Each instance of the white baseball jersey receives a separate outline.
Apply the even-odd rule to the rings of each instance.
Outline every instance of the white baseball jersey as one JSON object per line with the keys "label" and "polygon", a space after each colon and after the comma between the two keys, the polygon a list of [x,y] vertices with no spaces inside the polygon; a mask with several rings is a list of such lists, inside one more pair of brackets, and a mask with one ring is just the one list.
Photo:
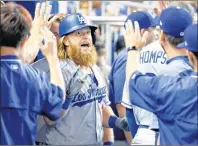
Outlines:
{"label": "white baseball jersey", "polygon": [[[78,94],[74,95],[69,108],[66,114],[60,121],[55,124],[51,126],[47,125],[46,138],[46,143],[54,145],[80,145],[101,144],[103,138],[102,115],[102,105],[109,105],[110,103],[108,98],[107,87],[105,79],[98,67],[94,64],[91,68],[96,80],[93,80],[93,76],[89,75]],[[64,78],[66,89],[68,86],[68,84],[76,71],[78,67],[74,62],[69,59],[64,60],[60,62],[61,68]]]}
{"label": "white baseball jersey", "polygon": [[[162,69],[166,67],[166,62],[167,58],[165,53],[163,49],[158,41],[156,41],[148,45],[141,50],[140,55],[138,58],[139,65],[138,67],[139,69],[138,70],[143,73],[150,73],[159,74]],[[152,113],[134,105],[132,105],[131,100],[130,102],[128,83],[126,81],[124,87],[123,91],[122,104],[123,105],[128,108],[132,109],[133,108],[135,118],[138,125],[144,125],[151,126],[148,128],[153,129],[159,129],[157,117]]]}

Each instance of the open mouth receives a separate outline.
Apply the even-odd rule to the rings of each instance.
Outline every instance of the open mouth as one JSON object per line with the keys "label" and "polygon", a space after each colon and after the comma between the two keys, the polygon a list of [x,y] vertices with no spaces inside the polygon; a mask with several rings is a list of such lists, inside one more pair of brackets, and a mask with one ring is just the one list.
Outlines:
{"label": "open mouth", "polygon": [[89,43],[85,43],[81,44],[81,49],[85,51],[90,51],[91,49],[91,47]]}
{"label": "open mouth", "polygon": [[81,47],[89,47],[91,46],[87,43],[83,44],[81,44]]}

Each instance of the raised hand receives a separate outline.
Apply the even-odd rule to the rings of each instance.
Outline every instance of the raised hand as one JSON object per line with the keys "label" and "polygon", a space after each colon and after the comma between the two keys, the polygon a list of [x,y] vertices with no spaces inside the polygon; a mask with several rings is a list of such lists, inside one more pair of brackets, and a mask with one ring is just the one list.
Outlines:
{"label": "raised hand", "polygon": [[148,36],[148,32],[147,31],[141,36],[139,24],[136,20],[134,23],[135,27],[133,25],[131,21],[129,19],[126,23],[126,28],[124,36],[126,45],[126,48],[133,46],[136,46],[136,48],[141,49],[146,43],[146,42]]}
{"label": "raised hand", "polygon": [[51,5],[49,5],[49,2],[44,2],[41,4],[42,3],[37,3],[35,11],[35,15],[32,25],[31,34],[33,37],[40,38],[41,34],[42,34],[40,30],[44,27],[48,27],[48,19],[50,15],[51,9]]}
{"label": "raised hand", "polygon": [[21,58],[24,62],[28,63],[32,63],[33,61],[36,57],[40,48],[41,46],[42,48],[42,42],[44,38],[45,34],[44,34],[40,31],[44,29],[43,28],[48,26],[48,18],[50,14],[51,8],[51,7],[48,2],[45,2],[41,4],[39,3],[37,3],[35,11],[35,15],[34,19],[32,23],[32,27],[30,32],[30,36],[28,40],[25,44],[22,50],[21,54]]}
{"label": "raised hand", "polygon": [[[55,15],[54,14],[53,18],[48,21],[47,28],[48,26],[49,30],[53,22],[54,23],[57,19],[62,20],[65,16],[66,18],[67,14],[59,13]],[[49,18],[48,17],[48,19],[49,19]]]}
{"label": "raised hand", "polygon": [[43,54],[46,58],[50,57],[54,57],[57,58],[57,43],[56,38],[52,32],[46,27],[44,27],[40,30],[41,32],[44,37],[44,41],[45,41],[44,45],[41,46],[41,50]]}
{"label": "raised hand", "polygon": [[171,1],[156,1],[155,7],[154,8],[154,12],[156,15],[160,15],[160,14],[163,10],[167,8],[170,2]]}

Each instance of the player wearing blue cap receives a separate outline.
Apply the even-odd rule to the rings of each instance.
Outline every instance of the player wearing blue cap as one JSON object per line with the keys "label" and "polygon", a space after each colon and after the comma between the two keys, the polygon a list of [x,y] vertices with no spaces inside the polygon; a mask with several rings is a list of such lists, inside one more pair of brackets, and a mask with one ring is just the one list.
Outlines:
{"label": "player wearing blue cap", "polygon": [[160,42],[164,49],[168,57],[167,66],[161,73],[168,74],[176,75],[181,72],[185,70],[192,70],[192,68],[189,62],[185,49],[180,49],[176,48],[177,45],[183,41],[184,30],[191,24],[192,24],[192,17],[188,11],[184,9],[179,7],[175,7],[171,6],[163,11],[160,16],[159,23],[161,31],[160,32]]}
{"label": "player wearing blue cap", "polygon": [[[133,58],[138,56],[139,52],[132,49],[128,52],[126,76],[129,81],[130,99],[132,103],[156,114],[158,118],[159,122],[160,138],[160,143],[163,145],[172,144],[170,145],[185,144],[198,144],[197,134],[198,126],[197,120],[198,116],[197,97],[197,62],[198,58],[197,33],[197,24],[193,24],[187,28],[184,32],[184,45],[178,45],[178,47],[185,48],[188,50],[187,53],[192,66],[194,67],[194,71],[192,70],[185,70],[178,73],[175,76],[171,75],[161,75],[157,77],[153,74],[148,74],[144,75],[139,72],[131,73],[138,69],[137,63],[135,67],[130,65],[133,60]],[[141,36],[139,31],[139,27],[138,23],[135,23],[135,30],[133,27],[132,23],[128,22],[125,37],[127,43],[127,47],[131,45],[132,48],[141,48],[142,41]]]}
{"label": "player wearing blue cap", "polygon": [[[192,70],[192,68],[189,63],[186,53],[184,49],[179,49],[179,51],[176,47],[177,44],[183,41],[183,37],[182,37],[184,29],[190,24],[192,23],[192,19],[191,15],[187,12],[188,10],[187,8],[183,9],[179,7],[171,7],[162,12],[162,14],[155,20],[159,20],[159,21],[157,25],[161,25],[161,29],[165,31],[165,32],[163,36],[167,36],[165,40],[161,39],[164,37],[161,37],[160,44],[157,45],[159,46],[163,46],[163,47],[167,54],[169,58],[167,62],[167,66],[165,66],[165,64],[157,66],[154,65],[156,64],[150,64],[154,70],[155,71],[153,71],[148,68],[149,64],[146,65],[148,66],[139,65],[139,70],[143,73],[155,73],[156,75],[166,73],[164,74],[169,74],[170,72],[173,76],[173,74],[177,74],[185,70]],[[176,15],[177,17],[177,21],[183,22],[183,24],[176,24],[176,22],[174,22]],[[149,51],[149,46],[140,51],[140,57],[142,51]],[[129,97],[124,101],[131,105],[129,98]],[[166,27],[162,26],[162,23],[167,26]],[[178,27],[175,29],[176,25]],[[185,20],[184,18],[183,16],[185,16]],[[148,127],[150,126],[145,126]]]}
{"label": "player wearing blue cap", "polygon": [[[1,68],[1,88],[0,111],[0,145],[31,145],[35,144],[36,132],[36,121],[37,115],[42,115],[47,117],[46,120],[50,122],[58,120],[61,116],[61,110],[62,104],[65,100],[65,88],[61,71],[58,60],[56,42],[55,36],[48,30],[45,24],[47,20],[43,17],[51,12],[47,10],[50,6],[43,3],[41,7],[39,2],[36,8],[35,18],[32,25],[32,18],[28,11],[22,6],[12,3],[8,3],[0,8],[0,17],[1,21],[0,25],[1,37],[0,47],[1,54],[0,58]],[[24,45],[29,41],[33,44],[41,43],[35,37],[40,37],[44,35],[45,45],[41,46],[43,53],[48,61],[51,75],[50,77],[50,81],[47,80],[47,74],[39,72],[28,65],[23,63],[20,58],[24,49]],[[64,110],[62,114],[66,114]]]}
{"label": "player wearing blue cap", "polygon": [[[102,144],[103,136],[103,126],[112,128],[116,127],[120,128],[124,130],[129,130],[127,120],[124,118],[119,118],[114,115],[111,109],[108,105],[110,103],[108,99],[107,84],[105,79],[98,67],[96,65],[96,51],[93,45],[92,35],[97,28],[97,27],[89,22],[82,14],[78,13],[73,14],[69,15],[62,20],[60,24],[60,34],[61,38],[59,44],[58,52],[58,56],[60,60],[60,64],[63,74],[66,87],[67,100],[66,101],[67,103],[62,107],[67,110],[67,114],[59,121],[55,123],[51,123],[51,125],[47,125],[46,140],[46,144],[61,145],[81,145]],[[46,59],[42,59],[34,64],[33,66],[38,68],[46,72],[49,72],[49,68]],[[75,81],[79,81],[75,83]]]}
{"label": "player wearing blue cap", "polygon": [[[134,138],[132,142],[132,144],[137,145],[135,144],[150,145],[154,145],[157,143],[159,132],[158,120],[156,116],[152,113],[146,110],[136,106],[131,103],[129,95],[129,92],[126,87],[128,85],[124,85],[124,92],[122,100],[122,104],[129,108],[133,108],[134,113],[136,120],[136,121],[139,126],[137,133]],[[140,52],[140,54],[138,58],[139,62],[138,68],[141,73],[150,73],[159,74],[160,72],[166,65],[167,56],[159,42],[159,40],[157,40],[145,46]],[[156,20],[158,19],[154,20],[152,26],[156,26],[157,25]],[[133,63],[131,63],[131,66],[133,66]]]}
{"label": "player wearing blue cap", "polygon": [[[110,80],[110,96],[114,97],[115,103],[117,104],[117,108],[118,112],[122,117],[124,112],[122,114],[122,112],[125,106],[126,108],[126,113],[127,119],[129,123],[132,136],[135,136],[132,142],[132,143],[137,144],[152,144],[154,145],[156,140],[156,136],[155,135],[158,130],[158,125],[157,118],[151,113],[147,111],[136,106],[132,105],[127,95],[125,89],[123,92],[123,88],[125,81],[125,71],[127,55],[127,50],[123,50],[118,56],[114,62],[112,68],[111,73],[109,78]],[[146,30],[149,30],[150,34],[149,38],[147,40],[148,47],[144,50],[141,53],[139,61],[140,62],[139,66],[140,66],[142,72],[146,72],[146,70],[152,72],[158,72],[155,70],[160,70],[161,67],[162,69],[166,61],[166,57],[164,52],[158,41],[156,41],[152,43],[151,42],[155,40],[153,30],[152,30],[155,26],[153,18],[149,13],[142,11],[136,11],[138,12],[134,12],[128,16],[126,21],[131,20],[132,22],[137,21],[140,23],[140,29],[142,33]],[[139,126],[138,133],[136,136],[137,125],[138,125],[140,125]],[[148,126],[148,128],[143,128],[143,126]],[[132,62],[130,66],[133,66]],[[133,123],[136,121],[137,124]],[[122,101],[122,105],[120,105],[121,103]],[[133,113],[134,111],[134,115],[133,117]],[[144,129],[144,132],[140,132],[143,131]],[[135,119],[134,118],[135,115]]]}

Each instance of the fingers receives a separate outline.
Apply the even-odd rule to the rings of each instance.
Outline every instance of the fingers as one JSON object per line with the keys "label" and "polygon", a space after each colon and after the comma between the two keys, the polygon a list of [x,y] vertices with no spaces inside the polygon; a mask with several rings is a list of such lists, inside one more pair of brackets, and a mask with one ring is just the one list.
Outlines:
{"label": "fingers", "polygon": [[128,29],[129,33],[128,31],[129,34],[134,33],[134,28],[131,20],[128,20]]}
{"label": "fingers", "polygon": [[50,14],[52,7],[49,2],[44,2],[42,3],[38,3],[36,4],[35,15],[35,19],[38,19],[39,18],[44,21],[47,22],[50,15]]}
{"label": "fingers", "polygon": [[141,38],[141,36],[139,24],[136,20],[134,23],[135,27],[135,35],[137,38]]}
{"label": "fingers", "polygon": [[43,2],[41,5],[40,14],[39,18],[40,16],[40,19],[44,20],[44,16],[46,9],[46,2]]}
{"label": "fingers", "polygon": [[134,32],[134,30],[133,25],[131,20],[128,20],[125,25],[126,27],[126,34],[130,34]]}
{"label": "fingers", "polygon": [[46,9],[44,17],[44,21],[47,22],[48,22],[48,18],[49,18],[52,7],[49,3],[50,2],[46,2]]}
{"label": "fingers", "polygon": [[35,18],[37,18],[41,15],[40,14],[41,3],[37,3],[36,5],[35,14]]}
{"label": "fingers", "polygon": [[54,35],[47,27],[43,27],[41,30],[41,34],[48,40],[56,40],[56,37]]}

